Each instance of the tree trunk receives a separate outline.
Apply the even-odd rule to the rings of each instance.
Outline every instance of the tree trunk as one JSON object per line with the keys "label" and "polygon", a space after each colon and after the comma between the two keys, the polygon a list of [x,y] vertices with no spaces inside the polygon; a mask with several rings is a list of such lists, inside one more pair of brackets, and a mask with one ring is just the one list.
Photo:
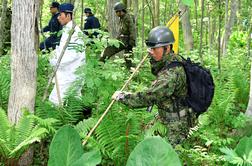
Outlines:
{"label": "tree trunk", "polygon": [[159,17],[160,13],[160,9],[159,11],[160,7],[160,0],[155,0],[151,1],[153,2],[153,9],[154,13],[153,11],[154,15],[154,25],[153,23],[154,27],[161,25],[160,24],[160,15]]}
{"label": "tree trunk", "polygon": [[83,29],[84,19],[83,21],[84,17],[84,0],[81,0],[81,26],[80,27],[82,31]]}
{"label": "tree trunk", "polygon": [[205,31],[209,33],[206,33],[207,40],[206,43],[206,47],[208,45],[209,47],[210,43],[210,39],[211,35],[210,37],[211,25],[211,8],[210,10],[211,7],[209,3],[208,6],[207,15],[208,19],[207,28],[206,27],[207,30]]}
{"label": "tree trunk", "polygon": [[[142,24],[142,30],[141,34],[142,38],[142,48],[141,46],[142,50],[144,47],[145,41],[145,30],[144,26],[145,22],[144,19],[145,21],[145,0],[142,0],[142,22],[141,20]],[[143,49],[142,51],[142,58],[144,55],[143,54]]]}
{"label": "tree trunk", "polygon": [[116,37],[118,34],[119,26],[118,21],[119,23],[119,18],[115,15],[114,8],[114,4],[117,2],[119,2],[119,0],[107,0],[107,9],[106,13],[108,22],[108,30],[111,36],[112,37]]}
{"label": "tree trunk", "polygon": [[218,28],[218,68],[220,73],[221,71],[221,65],[220,61],[221,53],[221,0],[219,0],[218,3],[218,10],[219,8],[218,12],[219,16],[218,25],[219,23]]}
{"label": "tree trunk", "polygon": [[[168,8],[169,12],[167,16],[166,14],[166,17],[168,20],[172,17],[174,13],[173,8],[174,3],[169,3],[169,10]],[[167,13],[167,12],[166,11],[166,13]]]}
{"label": "tree trunk", "polygon": [[9,120],[13,123],[17,123],[19,119],[22,114],[22,109],[26,108],[29,112],[34,112],[34,108],[36,91],[36,79],[37,57],[36,53],[38,46],[38,30],[37,17],[39,13],[39,1],[27,0],[13,0],[13,4],[12,9],[13,13],[11,31],[11,41],[12,39],[11,47],[12,51],[11,62],[11,84],[9,100],[8,109],[8,116]]}
{"label": "tree trunk", "polygon": [[[229,10],[228,6],[229,8],[229,0],[225,0],[225,17],[224,24],[227,25],[228,21],[228,16],[229,14],[228,15],[229,11],[228,8]],[[224,33],[221,39],[221,48],[223,46],[224,42]]]}
{"label": "tree trunk", "polygon": [[193,48],[193,42],[192,27],[190,21],[190,14],[189,16],[190,11],[188,7],[185,5],[181,3],[179,4],[179,8],[181,11],[185,11],[186,9],[186,12],[182,18],[181,20],[182,24],[183,34],[185,47],[187,51],[192,50]]}
{"label": "tree trunk", "polygon": [[[250,81],[250,90],[249,101],[246,112],[246,115],[251,116],[252,116],[252,64],[251,62],[251,66]],[[252,30],[252,22],[250,20],[251,16],[250,15],[249,22],[250,26],[249,29],[247,41],[248,53],[248,57],[251,57],[251,46]]]}
{"label": "tree trunk", "polygon": [[0,25],[0,56],[2,56],[4,52],[4,44],[6,41],[6,36],[7,32],[5,32],[9,29],[6,29],[7,13],[7,5],[8,1],[6,0],[2,0],[1,18]]}
{"label": "tree trunk", "polygon": [[[149,14],[150,18],[149,21],[150,19],[150,26],[151,24],[153,29],[155,27],[154,22],[154,15],[150,2],[149,4],[149,0],[146,0],[146,2],[150,12],[150,16]],[[154,2],[153,1],[153,3],[154,3]]]}
{"label": "tree trunk", "polygon": [[[126,5],[129,12],[131,9],[131,0],[127,0],[127,4]],[[135,5],[135,4],[134,3],[134,5]]]}
{"label": "tree trunk", "polygon": [[138,15],[139,11],[138,4],[138,0],[134,0],[134,4],[133,9],[134,13],[135,25],[134,24],[136,31],[136,39],[138,36],[137,35],[139,34],[137,33],[138,31],[138,26],[137,25],[138,19],[139,13]]}
{"label": "tree trunk", "polygon": [[[36,93],[36,80],[37,58],[36,52],[38,49],[38,28],[39,6],[40,1],[28,0],[13,0],[12,5],[12,12],[11,39],[11,47],[12,51],[11,60],[11,84],[9,100],[8,107],[8,116],[9,120],[13,123],[17,123],[22,115],[22,110],[26,109],[31,112],[34,112],[35,99]],[[33,148],[30,148],[22,155],[19,161],[18,165],[22,166],[31,165],[33,160]]]}
{"label": "tree trunk", "polygon": [[250,88],[249,101],[246,112],[245,114],[249,116],[252,116],[252,62],[251,64],[250,79]]}
{"label": "tree trunk", "polygon": [[[26,109],[31,112],[34,112],[35,99],[36,93],[36,80],[37,58],[36,52],[38,49],[38,28],[39,6],[40,1],[26,0],[13,0],[12,7],[13,14],[12,12],[11,39],[12,40],[11,47],[12,51],[11,60],[11,84],[9,100],[8,107],[8,116],[9,120],[13,123],[17,123],[22,115],[22,110]],[[20,158],[18,164],[20,166],[24,166],[31,165],[33,160],[33,148],[29,148]]]}
{"label": "tree trunk", "polygon": [[[210,21],[209,39],[209,49],[211,55],[214,45],[215,47],[214,41],[216,29],[216,18],[214,17],[208,21]],[[211,17],[210,15],[209,19]]]}
{"label": "tree trunk", "polygon": [[194,0],[194,6],[195,4],[194,12],[196,23],[195,28],[197,33],[198,29],[198,13],[197,15],[198,4],[197,0]]}
{"label": "tree trunk", "polygon": [[228,42],[229,39],[231,34],[232,28],[234,24],[236,18],[236,14],[238,5],[237,0],[232,0],[231,3],[231,10],[229,19],[226,25],[225,26],[225,32],[223,40],[222,49],[223,55],[227,54],[226,53]]}
{"label": "tree trunk", "polygon": [[201,3],[201,18],[200,33],[200,44],[199,53],[200,61],[203,62],[202,54],[202,50],[203,38],[203,25],[204,11],[204,0],[202,0]]}
{"label": "tree trunk", "polygon": [[229,4],[229,0],[225,0],[225,26],[228,22],[228,16],[229,14],[228,15],[229,9],[228,11]]}

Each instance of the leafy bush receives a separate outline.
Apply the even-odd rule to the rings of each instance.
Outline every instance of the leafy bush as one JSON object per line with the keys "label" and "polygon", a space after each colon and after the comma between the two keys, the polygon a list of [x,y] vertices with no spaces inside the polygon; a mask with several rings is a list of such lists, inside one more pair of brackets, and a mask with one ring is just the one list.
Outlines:
{"label": "leafy bush", "polygon": [[236,146],[234,150],[230,149],[226,147],[224,148],[220,148],[221,152],[223,152],[225,155],[225,161],[232,164],[232,165],[245,166],[251,166],[252,164],[252,136],[248,137],[245,137],[241,139],[237,146]]}
{"label": "leafy bush", "polygon": [[232,53],[225,57],[221,57],[221,72],[218,71],[216,62],[216,58],[212,55],[204,55],[204,64],[210,68],[214,78],[215,86],[215,94],[212,103],[207,112],[203,114],[198,118],[199,124],[191,130],[190,138],[177,150],[181,152],[180,156],[182,160],[188,162],[188,165],[222,165],[224,162],[218,147],[227,146],[231,147],[235,146],[236,142],[244,136],[244,128],[247,124],[247,118],[244,114],[247,105],[249,92],[249,76],[250,66],[248,64],[249,59],[246,55],[246,50],[242,49],[235,49]]}
{"label": "leafy bush", "polygon": [[17,160],[28,148],[32,143],[41,141],[41,139],[46,137],[45,136],[50,132],[54,132],[54,128],[50,128],[51,124],[56,122],[52,119],[43,120],[31,115],[27,112],[24,112],[18,123],[16,125],[12,125],[9,121],[5,112],[1,108],[0,111],[0,158],[7,162],[10,160]]}
{"label": "leafy bush", "polygon": [[127,162],[127,166],[158,166],[162,165],[169,166],[180,166],[182,165],[177,154],[176,153],[173,149],[171,145],[159,137],[149,137],[144,140],[138,144],[130,155],[128,160]]}
{"label": "leafy bush", "polygon": [[5,55],[7,56],[0,57],[0,67],[1,65],[0,72],[0,108],[4,108],[2,109],[7,110],[8,99],[9,95],[10,85],[10,59],[9,55]]}
{"label": "leafy bush", "polygon": [[97,150],[92,150],[94,151],[84,153],[84,151],[81,144],[81,140],[79,135],[76,131],[75,129],[68,125],[67,125],[65,126],[64,126],[60,129],[58,131],[55,135],[50,146],[49,154],[49,158],[48,165],[51,166],[95,166],[100,163],[101,159],[100,152]]}

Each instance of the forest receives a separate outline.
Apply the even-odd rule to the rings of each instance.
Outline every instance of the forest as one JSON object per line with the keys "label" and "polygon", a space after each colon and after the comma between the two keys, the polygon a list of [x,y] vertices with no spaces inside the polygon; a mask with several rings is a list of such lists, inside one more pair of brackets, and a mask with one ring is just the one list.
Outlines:
{"label": "forest", "polygon": [[[53,0],[0,0],[0,166],[45,166],[124,166],[220,166],[252,166],[252,82],[251,78],[252,74],[251,58],[252,54],[252,0],[94,0],[59,0],[55,4]],[[168,139],[171,129],[157,118],[160,114],[158,104],[141,108],[131,108],[111,96],[117,91],[124,91],[123,98],[128,97],[126,92],[138,92],[145,91],[152,86],[157,78],[152,73],[150,50],[148,43],[152,29],[158,26],[167,27],[171,29],[175,39],[173,46],[175,53],[185,58],[189,58],[195,63],[211,73],[214,84],[214,94],[209,107],[196,118],[196,124],[190,128],[185,140],[179,144],[173,145]],[[118,37],[126,24],[121,24],[121,18],[118,13],[128,14],[130,20],[129,29],[135,31],[135,44],[127,46]],[[65,56],[77,55],[80,60],[77,67],[68,66],[63,70],[63,64],[68,65]],[[54,21],[59,21],[60,30],[55,35],[51,27],[54,9],[59,9]],[[90,14],[98,19],[100,26],[94,29],[86,28]],[[119,49],[124,48],[103,63],[100,58],[106,54],[109,48]],[[46,41],[52,35],[59,40],[55,48],[47,49]],[[69,78],[73,80],[66,90],[61,84]],[[65,18],[72,23],[69,31],[65,33],[69,22],[64,24]],[[123,9],[117,10],[115,6],[120,3],[124,5]],[[127,42],[131,42],[131,37],[127,37]],[[51,30],[45,30],[48,24]],[[53,94],[57,101],[52,100]],[[53,61],[56,55],[58,60]],[[76,43],[71,42],[73,38]],[[128,62],[132,63],[130,68]]]}

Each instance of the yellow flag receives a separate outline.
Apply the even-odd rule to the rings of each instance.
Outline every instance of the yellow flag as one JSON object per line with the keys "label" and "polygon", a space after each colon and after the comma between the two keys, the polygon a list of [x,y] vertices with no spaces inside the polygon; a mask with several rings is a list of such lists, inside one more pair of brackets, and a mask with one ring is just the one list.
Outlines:
{"label": "yellow flag", "polygon": [[170,28],[169,29],[173,32],[175,40],[175,43],[173,45],[173,49],[176,55],[177,53],[178,55],[179,41],[179,15],[177,14],[173,16],[168,22],[166,26]]}

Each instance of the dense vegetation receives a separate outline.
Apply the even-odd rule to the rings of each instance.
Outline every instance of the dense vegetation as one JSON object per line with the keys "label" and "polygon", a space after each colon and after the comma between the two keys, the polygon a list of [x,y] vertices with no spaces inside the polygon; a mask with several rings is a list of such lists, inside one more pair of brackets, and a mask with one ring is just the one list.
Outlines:
{"label": "dense vegetation", "polygon": [[[215,84],[215,93],[213,101],[207,112],[199,116],[198,125],[191,129],[189,138],[181,145],[175,147],[175,152],[166,141],[166,128],[159,122],[153,120],[158,109],[154,107],[151,113],[147,112],[146,108],[132,110],[121,104],[115,103],[112,108],[84,147],[80,145],[90,130],[95,124],[109,104],[113,93],[122,87],[131,73],[125,67],[123,58],[117,57],[103,64],[98,61],[100,54],[107,45],[119,45],[116,40],[108,39],[108,33],[102,31],[103,38],[94,40],[94,44],[86,46],[86,64],[78,70],[78,75],[85,78],[84,82],[76,82],[69,91],[63,107],[56,107],[48,101],[43,102],[42,98],[49,75],[53,71],[48,62],[50,54],[38,54],[39,60],[37,83],[37,90],[35,115],[31,115],[24,110],[24,116],[16,126],[9,123],[6,115],[10,86],[10,54],[0,57],[0,161],[0,165],[15,163],[20,156],[32,143],[41,141],[35,145],[34,165],[55,165],[61,159],[62,165],[80,165],[84,163],[92,165],[133,165],[139,157],[148,164],[152,162],[158,165],[165,165],[169,164],[180,165],[184,163],[188,165],[252,165],[252,120],[244,114],[247,108],[249,93],[250,64],[251,60],[247,53],[247,30],[244,24],[244,29],[237,26],[230,38],[226,55],[221,56],[221,71],[218,67],[217,51],[206,46],[201,53],[203,60],[202,64],[212,72]],[[154,78],[150,71],[150,64],[146,61],[126,90],[132,91],[140,91],[148,87]],[[182,36],[181,34],[180,54],[185,57],[189,57],[200,63],[199,50],[195,49],[189,52],[184,49]],[[134,62],[138,63],[146,52],[141,45],[140,37],[137,46],[134,50]],[[74,87],[81,83],[82,89],[82,95],[79,99],[75,97]],[[142,148],[155,151],[152,160],[147,160],[149,156]],[[170,154],[170,160],[162,160],[158,157]],[[74,155],[67,156],[67,153],[62,153],[59,147]],[[95,8],[95,3],[91,1],[88,5]],[[196,31],[193,38],[198,39],[199,35]],[[46,2],[43,10],[47,10],[46,6],[51,2]],[[147,29],[151,26],[146,23]],[[45,20],[50,16],[46,14]],[[198,40],[194,45],[199,45]],[[143,25],[139,21],[139,27]],[[154,137],[158,135],[164,138]]]}

